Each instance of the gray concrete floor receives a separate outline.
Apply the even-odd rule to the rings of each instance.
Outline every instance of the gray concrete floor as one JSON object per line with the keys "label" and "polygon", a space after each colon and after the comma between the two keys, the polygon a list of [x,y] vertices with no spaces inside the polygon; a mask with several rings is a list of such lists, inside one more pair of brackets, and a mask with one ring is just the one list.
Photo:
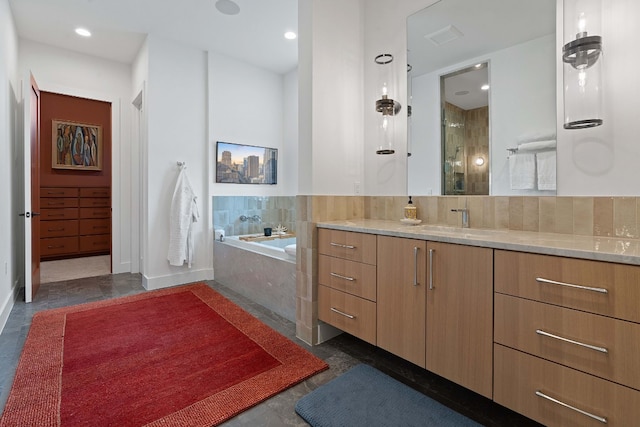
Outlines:
{"label": "gray concrete floor", "polygon": [[[211,287],[277,331],[324,360],[330,365],[329,369],[303,382],[240,414],[222,425],[225,426],[308,426],[293,410],[298,399],[359,363],[369,364],[412,387],[486,426],[540,426],[496,404],[487,399],[428,372],[387,352],[348,335],[343,334],[323,344],[311,347],[296,338],[294,324],[244,297],[215,282],[207,282]],[[136,294],[146,292],[141,284],[141,275],[117,274],[43,284],[33,302],[27,305],[22,297],[15,305],[4,329],[0,335],[0,407],[4,408],[16,368],[34,313],[43,310]]]}

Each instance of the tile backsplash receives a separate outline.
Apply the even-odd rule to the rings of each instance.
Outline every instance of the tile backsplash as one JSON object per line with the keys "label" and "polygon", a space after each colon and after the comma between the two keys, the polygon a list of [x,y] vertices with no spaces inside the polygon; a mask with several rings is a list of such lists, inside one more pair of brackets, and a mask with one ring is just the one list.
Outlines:
{"label": "tile backsplash", "polygon": [[[227,236],[262,233],[265,227],[274,227],[281,225],[294,232],[296,226],[296,196],[213,196],[212,200],[213,210],[213,229],[224,229]],[[239,220],[242,215],[249,217],[257,215],[261,218],[260,222]]]}

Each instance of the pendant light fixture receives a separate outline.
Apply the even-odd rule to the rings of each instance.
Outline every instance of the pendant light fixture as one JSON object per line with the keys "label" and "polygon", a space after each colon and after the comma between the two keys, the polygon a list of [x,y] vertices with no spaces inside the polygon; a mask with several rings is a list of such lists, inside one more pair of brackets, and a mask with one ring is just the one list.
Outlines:
{"label": "pendant light fixture", "polygon": [[564,0],[564,38],[563,55],[564,99],[564,129],[584,129],[603,125],[602,102],[602,49],[601,24],[601,17],[602,13],[601,0]]}
{"label": "pendant light fixture", "polygon": [[394,154],[395,150],[393,147],[393,140],[395,132],[395,123],[394,116],[399,112],[401,107],[399,103],[390,98],[390,90],[391,86],[394,82],[393,75],[393,67],[391,64],[394,57],[390,54],[379,54],[374,60],[377,65],[379,80],[378,87],[380,99],[376,100],[376,111],[382,114],[378,126],[378,138],[379,144],[375,154]]}

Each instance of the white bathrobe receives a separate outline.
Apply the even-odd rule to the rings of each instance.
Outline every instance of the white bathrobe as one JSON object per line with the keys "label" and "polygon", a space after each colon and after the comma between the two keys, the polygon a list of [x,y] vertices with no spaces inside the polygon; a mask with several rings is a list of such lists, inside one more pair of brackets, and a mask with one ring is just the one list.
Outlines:
{"label": "white bathrobe", "polygon": [[182,266],[186,260],[190,269],[193,256],[194,248],[192,236],[192,224],[199,219],[199,214],[196,202],[197,198],[191,187],[184,168],[182,168],[179,174],[172,200],[170,216],[170,229],[168,258],[170,265],[177,266]]}

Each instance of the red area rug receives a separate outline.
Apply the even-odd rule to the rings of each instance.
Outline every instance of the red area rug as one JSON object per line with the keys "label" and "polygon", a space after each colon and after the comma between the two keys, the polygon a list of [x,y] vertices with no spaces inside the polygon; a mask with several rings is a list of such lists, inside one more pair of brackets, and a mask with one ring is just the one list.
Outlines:
{"label": "red area rug", "polygon": [[21,356],[14,382],[0,422],[0,426],[211,426],[224,421],[289,387],[327,368],[327,364],[267,326],[204,284],[197,284],[150,292],[134,296],[40,312],[35,315]]}

